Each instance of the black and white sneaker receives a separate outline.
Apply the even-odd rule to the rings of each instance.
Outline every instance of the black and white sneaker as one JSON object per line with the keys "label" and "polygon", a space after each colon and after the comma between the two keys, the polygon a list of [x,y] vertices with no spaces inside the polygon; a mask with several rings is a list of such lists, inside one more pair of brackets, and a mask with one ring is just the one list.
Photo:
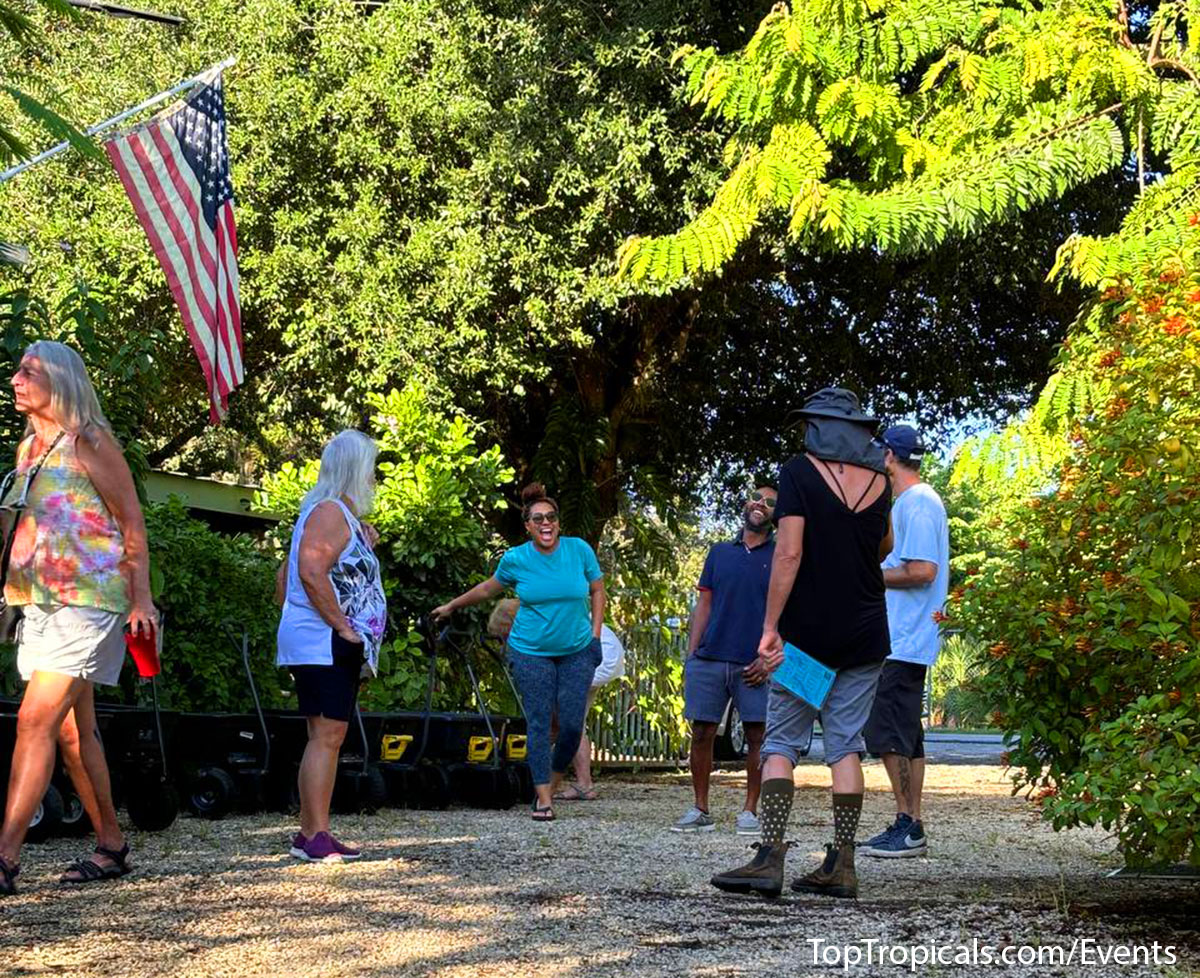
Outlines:
{"label": "black and white sneaker", "polygon": [[856,848],[860,850],[873,847],[884,843],[900,826],[907,827],[913,823],[912,817],[905,813],[897,814],[895,820],[875,836],[856,842]]}
{"label": "black and white sneaker", "polygon": [[859,850],[863,855],[878,858],[904,858],[920,856],[927,853],[927,838],[921,822],[912,820],[909,816],[900,816],[905,820],[902,824],[900,820],[886,833],[885,838],[868,840],[868,844]]}

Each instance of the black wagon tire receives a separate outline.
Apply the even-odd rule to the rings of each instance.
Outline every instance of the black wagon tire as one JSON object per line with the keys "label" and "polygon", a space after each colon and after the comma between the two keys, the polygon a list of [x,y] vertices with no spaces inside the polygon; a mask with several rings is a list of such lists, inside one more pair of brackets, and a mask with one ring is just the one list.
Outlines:
{"label": "black wagon tire", "polygon": [[156,777],[142,777],[129,779],[126,795],[126,810],[132,822],[138,829],[151,832],[164,830],[174,823],[178,815],[180,803],[178,793],[174,786]]}
{"label": "black wagon tire", "polygon": [[422,790],[420,795],[422,808],[433,810],[444,810],[449,807],[453,796],[452,786],[449,774],[443,766],[436,764],[427,764],[420,769],[423,783]]}
{"label": "black wagon tire", "polygon": [[714,760],[721,762],[736,762],[745,760],[747,753],[747,749],[743,726],[740,715],[736,707],[731,704],[729,708],[724,731],[717,739],[714,745]]}
{"label": "black wagon tire", "polygon": [[26,834],[26,840],[35,843],[43,842],[60,833],[64,811],[64,800],[60,791],[53,785],[49,785],[35,813]]}
{"label": "black wagon tire", "polygon": [[199,770],[189,783],[186,800],[187,806],[196,816],[209,820],[221,820],[235,809],[238,799],[237,785],[232,775],[221,767],[210,767]]}
{"label": "black wagon tire", "polygon": [[87,834],[92,828],[90,819],[87,815],[80,798],[73,788],[60,789],[64,803],[64,812],[61,823],[59,834],[63,836],[78,836]]}

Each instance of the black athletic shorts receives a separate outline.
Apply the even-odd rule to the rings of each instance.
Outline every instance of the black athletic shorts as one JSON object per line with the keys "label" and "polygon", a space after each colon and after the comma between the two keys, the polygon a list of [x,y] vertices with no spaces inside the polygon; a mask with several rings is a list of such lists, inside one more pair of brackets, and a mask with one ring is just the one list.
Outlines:
{"label": "black athletic shorts", "polygon": [[295,682],[299,712],[306,716],[323,716],[331,720],[349,721],[356,703],[364,657],[362,644],[347,641],[331,629],[331,648],[333,659],[332,665],[297,665],[289,667]]}
{"label": "black athletic shorts", "polygon": [[872,711],[864,730],[864,737],[868,753],[877,756],[890,752],[912,759],[924,758],[921,714],[927,666],[889,659],[884,662],[876,690]]}

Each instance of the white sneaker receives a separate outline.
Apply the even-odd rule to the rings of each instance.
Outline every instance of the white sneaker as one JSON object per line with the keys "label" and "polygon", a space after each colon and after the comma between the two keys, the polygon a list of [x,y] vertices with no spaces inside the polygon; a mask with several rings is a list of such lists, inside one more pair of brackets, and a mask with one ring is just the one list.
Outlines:
{"label": "white sneaker", "polygon": [[744,836],[754,836],[761,835],[761,823],[755,813],[748,810],[744,810],[738,814],[736,821],[736,834]]}
{"label": "white sneaker", "polygon": [[710,831],[715,830],[715,824],[711,816],[692,806],[671,828],[671,832],[688,833]]}

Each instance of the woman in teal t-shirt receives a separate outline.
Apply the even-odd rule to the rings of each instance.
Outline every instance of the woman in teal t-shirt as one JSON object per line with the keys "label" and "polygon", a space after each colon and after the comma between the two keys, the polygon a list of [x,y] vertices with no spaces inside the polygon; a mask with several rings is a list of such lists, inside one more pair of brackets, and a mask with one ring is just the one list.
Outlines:
{"label": "woman in teal t-shirt", "polygon": [[[536,787],[533,818],[540,821],[553,820],[552,799],[579,745],[591,679],[602,658],[600,638],[605,606],[603,578],[595,553],[584,539],[560,536],[558,506],[536,482],[522,490],[523,516],[530,541],[506,551],[492,577],[434,610],[434,618],[445,618],[457,609],[495,598],[507,588],[514,589],[521,603],[507,641],[514,677],[520,690],[527,719],[528,760]],[[559,730],[551,758],[550,721],[557,711]]]}

